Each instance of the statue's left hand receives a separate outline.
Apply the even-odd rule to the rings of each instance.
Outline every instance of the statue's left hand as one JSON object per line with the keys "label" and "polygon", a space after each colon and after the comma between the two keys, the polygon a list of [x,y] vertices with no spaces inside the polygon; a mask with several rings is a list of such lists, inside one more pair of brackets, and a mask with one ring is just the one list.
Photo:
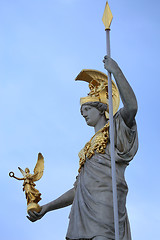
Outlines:
{"label": "statue's left hand", "polygon": [[41,219],[47,212],[47,209],[45,205],[44,205],[40,208],[42,208],[40,212],[38,213],[34,211],[29,210],[28,215],[30,215],[26,217],[32,222],[34,222]]}
{"label": "statue's left hand", "polygon": [[112,74],[116,73],[119,68],[118,64],[111,58],[110,57],[106,55],[104,58],[103,62],[104,64],[104,68],[111,73],[114,73]]}

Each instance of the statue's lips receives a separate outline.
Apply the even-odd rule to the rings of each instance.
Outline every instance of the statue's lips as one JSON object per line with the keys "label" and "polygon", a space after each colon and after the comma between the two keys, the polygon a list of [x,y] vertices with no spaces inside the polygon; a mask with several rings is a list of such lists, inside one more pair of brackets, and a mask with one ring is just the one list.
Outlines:
{"label": "statue's lips", "polygon": [[90,119],[86,117],[85,120],[88,121]]}

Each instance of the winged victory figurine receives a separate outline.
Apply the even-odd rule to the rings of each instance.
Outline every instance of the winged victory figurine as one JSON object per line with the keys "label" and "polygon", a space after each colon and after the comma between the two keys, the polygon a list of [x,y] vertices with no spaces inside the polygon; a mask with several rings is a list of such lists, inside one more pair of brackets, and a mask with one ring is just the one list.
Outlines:
{"label": "winged victory figurine", "polygon": [[34,172],[35,173],[31,174],[29,168],[25,168],[25,171],[23,171],[19,166],[18,168],[22,174],[23,176],[23,178],[19,178],[14,175],[14,172],[10,172],[8,176],[13,177],[18,180],[24,180],[23,186],[23,190],[25,193],[25,194],[27,201],[27,213],[29,210],[33,211],[40,212],[41,208],[38,203],[41,199],[41,193],[35,188],[36,184],[33,182],[40,180],[43,175],[44,167],[44,158],[42,154],[40,152],[38,155],[38,159],[36,165],[34,169]]}

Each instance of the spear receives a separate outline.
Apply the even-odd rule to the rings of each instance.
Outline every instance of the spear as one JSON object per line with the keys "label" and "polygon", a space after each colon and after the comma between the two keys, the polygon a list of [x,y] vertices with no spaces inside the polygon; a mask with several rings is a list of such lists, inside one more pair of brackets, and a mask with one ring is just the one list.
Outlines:
{"label": "spear", "polygon": [[[113,111],[112,92],[112,85],[111,74],[112,73],[108,72],[108,87],[109,105],[109,112],[110,130],[110,144],[111,159],[112,177],[112,182],[113,200],[114,219],[115,235],[115,240],[119,240],[119,229],[118,210],[117,196],[116,177],[115,156],[114,149],[115,151],[114,140],[114,136],[113,117]],[[111,55],[110,50],[110,27],[113,17],[107,0],[106,4],[102,20],[105,26],[106,36],[106,42],[107,54],[110,58]]]}

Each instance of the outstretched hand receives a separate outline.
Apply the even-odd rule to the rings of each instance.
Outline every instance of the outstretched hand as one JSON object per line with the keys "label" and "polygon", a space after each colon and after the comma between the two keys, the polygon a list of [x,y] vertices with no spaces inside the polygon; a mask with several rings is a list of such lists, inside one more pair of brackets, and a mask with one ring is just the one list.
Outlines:
{"label": "outstretched hand", "polygon": [[34,222],[41,219],[47,212],[46,206],[44,206],[46,205],[42,206],[42,208],[40,212],[38,213],[34,211],[29,210],[28,215],[30,215],[26,217],[32,222]]}
{"label": "outstretched hand", "polygon": [[112,74],[116,73],[119,68],[118,64],[111,58],[110,57],[106,55],[104,58],[103,62],[104,64],[104,68],[111,73],[114,73]]}

